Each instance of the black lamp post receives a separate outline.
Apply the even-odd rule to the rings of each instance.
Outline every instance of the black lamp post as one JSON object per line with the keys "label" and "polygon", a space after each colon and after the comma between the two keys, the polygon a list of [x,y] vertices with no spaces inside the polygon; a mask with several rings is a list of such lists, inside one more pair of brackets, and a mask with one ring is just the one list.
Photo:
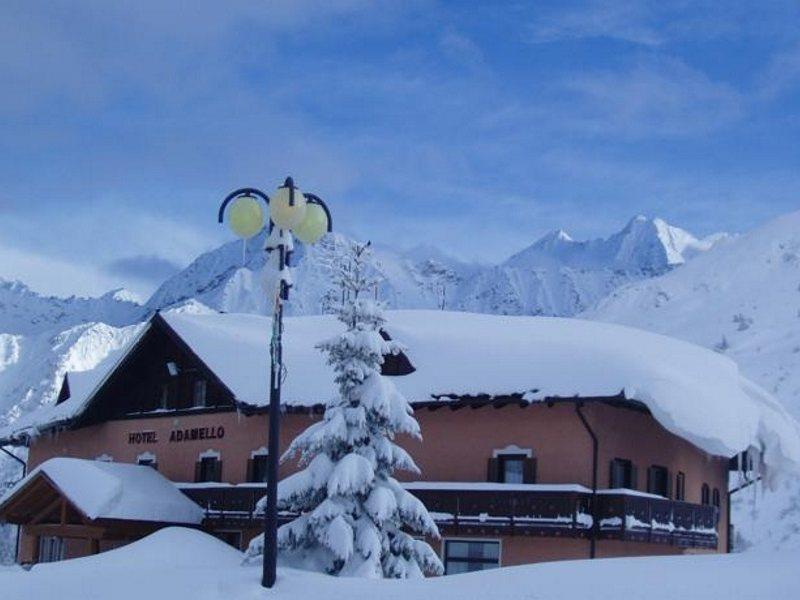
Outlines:
{"label": "black lamp post", "polygon": [[278,276],[276,287],[266,292],[274,299],[270,352],[269,434],[268,440],[267,504],[264,519],[264,545],[262,586],[272,588],[276,579],[277,547],[277,491],[279,458],[280,408],[282,361],[283,306],[288,299],[291,282],[288,272],[294,237],[307,244],[313,244],[327,232],[331,231],[332,222],[329,210],[320,198],[312,194],[303,194],[295,186],[290,176],[271,198],[256,188],[242,188],[234,191],[224,199],[219,209],[218,222],[223,223],[227,207],[229,226],[243,240],[251,237],[263,229],[265,222],[262,201],[269,209],[268,236],[265,245],[269,263],[264,268],[275,268]]}

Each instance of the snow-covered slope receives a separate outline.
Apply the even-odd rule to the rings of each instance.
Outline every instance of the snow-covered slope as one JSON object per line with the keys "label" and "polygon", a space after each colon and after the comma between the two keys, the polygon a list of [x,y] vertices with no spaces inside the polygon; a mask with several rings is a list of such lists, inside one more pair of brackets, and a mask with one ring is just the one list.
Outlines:
{"label": "snow-covered slope", "polygon": [[800,211],[778,219],[765,226],[725,243],[681,268],[658,277],[628,285],[613,292],[595,308],[582,314],[587,318],[617,322],[685,339],[718,350],[733,358],[749,376],[783,399],[790,410],[800,417],[800,277]]}
{"label": "snow-covered slope", "polygon": [[[547,235],[501,264],[486,266],[460,262],[434,249],[422,247],[402,253],[380,245],[375,248],[376,266],[385,277],[378,294],[392,308],[445,308],[485,313],[571,316],[592,305],[622,284],[663,273],[713,246],[722,236],[701,240],[658,219],[650,220],[640,216],[631,220],[623,230],[606,239],[576,242],[561,230]],[[263,234],[249,241],[244,248],[241,242],[232,242],[199,257],[186,269],[166,281],[147,302],[149,309],[163,308],[192,297],[213,308],[230,312],[264,312],[255,272],[263,265]],[[295,273],[296,289],[290,308],[291,314],[316,314],[324,311],[329,298],[327,266],[344,247],[344,238],[334,234],[323,243],[311,249],[298,248]]]}
{"label": "snow-covered slope", "polygon": [[71,371],[83,371],[94,368],[110,352],[126,343],[140,326],[134,325],[118,328],[102,323],[94,322],[74,326],[63,331],[54,333],[47,331],[29,336],[0,334],[0,396],[3,400],[0,422],[6,419],[13,420],[47,402],[53,401],[58,392],[64,373]]}
{"label": "snow-covered slope", "polygon": [[[656,278],[631,284],[615,291],[595,308],[582,314],[587,318],[623,323],[692,341],[726,354],[735,360],[746,375],[779,397],[796,417],[800,416],[800,211],[780,218],[764,226],[721,245],[679,269]],[[774,546],[800,547],[800,485],[789,485],[783,494],[762,497],[752,506],[753,495],[748,493],[740,501],[743,511],[756,513],[738,519],[749,542]]]}

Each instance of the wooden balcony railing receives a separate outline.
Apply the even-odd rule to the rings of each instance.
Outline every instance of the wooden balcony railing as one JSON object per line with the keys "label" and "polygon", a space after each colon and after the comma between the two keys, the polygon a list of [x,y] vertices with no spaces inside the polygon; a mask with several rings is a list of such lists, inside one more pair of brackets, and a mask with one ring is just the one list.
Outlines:
{"label": "wooden balcony railing", "polygon": [[[406,484],[407,489],[423,501],[442,532],[448,535],[513,535],[613,539],[712,549],[717,547],[719,511],[716,507],[686,503],[625,490],[600,490],[596,495],[581,485],[496,484],[490,483],[420,482]],[[263,516],[255,507],[266,491],[263,485],[192,484],[181,488],[186,495],[205,509],[207,519],[217,527],[254,527]],[[293,516],[287,513],[282,519],[289,521]]]}

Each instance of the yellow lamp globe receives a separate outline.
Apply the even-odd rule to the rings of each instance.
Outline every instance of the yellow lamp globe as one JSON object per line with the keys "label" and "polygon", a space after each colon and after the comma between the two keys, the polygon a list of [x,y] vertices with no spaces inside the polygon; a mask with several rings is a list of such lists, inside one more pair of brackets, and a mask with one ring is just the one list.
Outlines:
{"label": "yellow lamp globe", "polygon": [[314,244],[327,233],[329,224],[327,215],[325,211],[320,205],[313,203],[308,203],[306,207],[305,216],[302,222],[293,229],[294,235],[302,242],[306,244]]}
{"label": "yellow lamp globe", "polygon": [[255,198],[251,196],[240,196],[234,200],[228,211],[228,221],[230,229],[238,236],[245,239],[253,236],[259,232],[264,226],[264,212],[261,203]]}
{"label": "yellow lamp globe", "polygon": [[305,216],[307,203],[306,199],[299,189],[294,188],[294,203],[290,205],[290,199],[291,189],[288,187],[280,187],[270,200],[270,218],[276,226],[282,229],[291,230],[302,222]]}

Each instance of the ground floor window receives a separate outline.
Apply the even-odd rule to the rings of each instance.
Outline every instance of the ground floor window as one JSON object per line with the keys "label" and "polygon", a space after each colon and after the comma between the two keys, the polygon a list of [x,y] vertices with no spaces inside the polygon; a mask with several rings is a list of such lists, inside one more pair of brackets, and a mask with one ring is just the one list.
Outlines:
{"label": "ground floor window", "polygon": [[63,538],[54,536],[40,536],[39,541],[38,562],[43,563],[60,561],[64,559],[64,552],[65,546]]}
{"label": "ground floor window", "polygon": [[462,540],[446,540],[445,545],[445,571],[448,575],[496,568],[500,566],[500,541]]}

